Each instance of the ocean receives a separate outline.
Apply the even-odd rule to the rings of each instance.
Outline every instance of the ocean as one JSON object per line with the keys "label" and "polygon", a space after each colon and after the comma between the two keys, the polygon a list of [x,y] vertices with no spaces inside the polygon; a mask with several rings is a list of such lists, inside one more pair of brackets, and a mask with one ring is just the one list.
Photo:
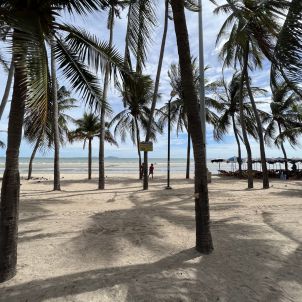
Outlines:
{"label": "ocean", "polygon": [[[109,157],[105,159],[105,170],[107,175],[114,174],[127,173],[134,174],[138,173],[138,159],[134,158],[121,158]],[[60,158],[60,168],[62,174],[88,174],[88,159],[83,157],[76,157],[74,158]],[[33,168],[33,174],[49,174],[53,173],[53,158],[42,157],[34,159]],[[167,169],[167,159],[163,158],[149,158],[149,164],[153,163],[155,168],[154,174],[165,174]],[[175,174],[184,173],[185,175],[186,167],[186,159],[180,158],[173,158],[171,161],[171,173],[177,173]],[[28,170],[29,158],[22,157],[24,158],[20,158],[20,174],[26,174]],[[219,166],[218,163],[212,163],[208,160],[208,170],[215,174],[218,173]],[[93,157],[92,164],[92,172],[96,174],[98,171],[98,159]],[[221,163],[220,169],[225,170],[233,170],[235,166],[231,164]],[[3,173],[5,158],[1,157],[0,160],[0,173]],[[191,160],[191,173],[194,171],[193,160]]]}

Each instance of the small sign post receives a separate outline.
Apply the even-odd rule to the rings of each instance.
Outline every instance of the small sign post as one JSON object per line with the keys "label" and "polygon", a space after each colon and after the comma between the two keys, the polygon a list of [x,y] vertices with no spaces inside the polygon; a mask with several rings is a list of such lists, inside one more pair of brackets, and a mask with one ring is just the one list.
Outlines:
{"label": "small sign post", "polygon": [[139,150],[145,152],[152,152],[153,150],[153,143],[151,142],[140,142],[139,145]]}

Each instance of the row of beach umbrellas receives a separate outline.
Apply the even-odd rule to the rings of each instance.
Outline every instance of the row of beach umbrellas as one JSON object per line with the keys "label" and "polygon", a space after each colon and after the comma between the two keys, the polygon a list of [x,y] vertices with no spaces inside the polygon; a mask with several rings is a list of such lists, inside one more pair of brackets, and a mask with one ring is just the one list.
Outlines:
{"label": "row of beach umbrellas", "polygon": [[[281,163],[289,162],[290,163],[302,163],[302,158],[291,158],[287,159],[279,157],[277,158],[266,158],[266,162],[270,164]],[[234,156],[228,159],[216,158],[211,160],[212,163],[223,163],[221,162],[230,163],[238,163],[238,157]],[[252,160],[253,163],[261,163],[261,159],[259,158],[257,158]],[[245,163],[247,162],[247,159],[242,159],[242,162]]]}
{"label": "row of beach umbrellas", "polygon": [[[266,162],[271,165],[279,164],[283,164],[286,162],[293,164],[300,163],[302,163],[302,158],[289,158],[287,159],[279,157],[277,158],[266,158]],[[235,164],[235,166],[238,162],[238,157],[234,156],[228,159],[218,158],[216,158],[211,160],[211,163],[218,163],[219,165],[219,171],[220,169],[220,164],[223,163],[228,163]],[[261,163],[261,159],[260,158],[256,158],[252,160],[253,164],[256,164]],[[247,161],[246,157],[245,159],[242,159],[242,163],[246,163]]]}

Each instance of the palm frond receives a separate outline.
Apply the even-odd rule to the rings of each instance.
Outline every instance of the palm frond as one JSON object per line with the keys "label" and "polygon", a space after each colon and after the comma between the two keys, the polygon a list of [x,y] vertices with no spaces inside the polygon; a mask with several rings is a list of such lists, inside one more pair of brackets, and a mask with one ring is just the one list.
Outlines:
{"label": "palm frond", "polygon": [[101,99],[102,93],[97,77],[92,73],[88,69],[82,62],[79,56],[69,48],[69,46],[62,39],[58,38],[57,43],[55,49],[56,55],[56,59],[59,63],[59,67],[62,71],[66,78],[69,80],[71,87],[81,94],[86,103],[92,106],[98,107]]}

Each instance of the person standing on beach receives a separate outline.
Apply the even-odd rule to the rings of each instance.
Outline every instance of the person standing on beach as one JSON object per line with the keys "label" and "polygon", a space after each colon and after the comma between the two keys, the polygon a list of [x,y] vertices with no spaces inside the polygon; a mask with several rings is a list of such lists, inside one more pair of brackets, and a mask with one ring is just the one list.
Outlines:
{"label": "person standing on beach", "polygon": [[152,180],[153,178],[154,167],[152,163],[151,166],[149,168],[149,178],[151,174],[152,176]]}
{"label": "person standing on beach", "polygon": [[153,163],[152,163],[149,168],[149,178],[151,174],[152,176],[152,180],[153,178],[154,171],[154,167]]}

